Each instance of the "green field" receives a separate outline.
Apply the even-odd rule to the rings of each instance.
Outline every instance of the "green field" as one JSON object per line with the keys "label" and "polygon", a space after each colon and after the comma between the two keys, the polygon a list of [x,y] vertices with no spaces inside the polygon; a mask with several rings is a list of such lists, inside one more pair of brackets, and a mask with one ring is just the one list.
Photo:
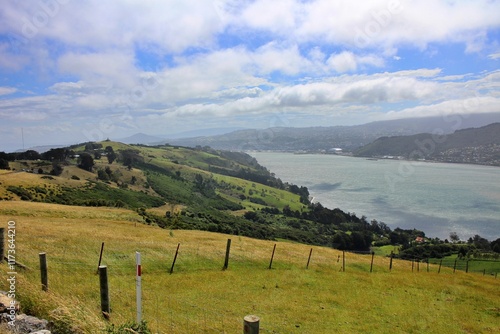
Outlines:
{"label": "green field", "polygon": [[[410,261],[394,260],[393,269],[389,272],[389,258],[375,255],[373,269],[370,274],[371,255],[346,254],[344,271],[342,267],[342,251],[314,246],[309,269],[305,269],[311,246],[296,243],[267,241],[200,231],[167,230],[141,224],[142,219],[136,212],[122,208],[89,208],[30,202],[11,201],[1,203],[0,216],[4,228],[11,219],[16,222],[16,259],[32,269],[17,270],[16,293],[24,310],[50,319],[62,330],[87,333],[101,333],[109,323],[122,324],[135,318],[135,251],[141,251],[143,272],[143,316],[154,333],[236,333],[242,331],[242,320],[245,315],[254,314],[260,316],[262,333],[492,333],[500,331],[500,279],[479,273],[454,272],[448,267],[437,274],[437,265],[430,265],[430,270],[412,271]],[[96,272],[101,242],[105,243],[103,262],[108,267],[111,309],[110,321],[104,321],[100,313],[99,282]],[[38,255],[46,251],[48,262],[49,292],[41,292]],[[227,238],[233,239],[228,270],[222,271]],[[180,242],[180,251],[173,275],[169,274],[175,250]],[[268,270],[273,244],[277,244],[272,270]],[[3,278],[8,266],[3,263],[0,267]],[[1,279],[0,289],[6,289],[7,280]]]}

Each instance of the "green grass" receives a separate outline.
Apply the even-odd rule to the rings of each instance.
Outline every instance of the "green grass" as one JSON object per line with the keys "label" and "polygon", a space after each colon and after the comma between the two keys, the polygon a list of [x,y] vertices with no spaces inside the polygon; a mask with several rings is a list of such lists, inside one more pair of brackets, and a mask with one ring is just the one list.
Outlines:
{"label": "green grass", "polygon": [[441,262],[443,267],[453,268],[454,266],[458,270],[473,272],[478,273],[483,273],[487,275],[495,275],[495,273],[500,273],[500,260],[495,260],[473,259],[468,260],[464,258],[462,259],[458,259],[456,254],[449,256],[442,259],[430,259],[429,262],[437,265]]}
{"label": "green grass", "polygon": [[[429,274],[421,267],[419,272],[411,272],[411,262],[394,260],[393,270],[388,272],[389,258],[376,255],[373,272],[369,272],[371,256],[346,253],[346,271],[342,272],[341,251],[314,246],[309,270],[305,268],[311,246],[296,243],[256,240],[242,237],[196,231],[165,230],[136,223],[141,219],[135,212],[124,209],[99,208],[93,209],[27,202],[5,202],[0,209],[0,221],[16,220],[16,255],[18,260],[34,270],[18,272],[16,289],[23,308],[58,321],[61,326],[69,323],[76,331],[99,334],[108,324],[100,317],[99,284],[96,270],[101,242],[105,242],[103,264],[108,266],[112,323],[121,324],[135,319],[135,251],[141,251],[143,272],[143,314],[154,333],[236,333],[242,331],[242,319],[247,313],[261,316],[261,328],[264,333],[463,333],[491,333],[500,331],[500,297],[498,293],[499,278],[458,271],[454,275],[449,267],[437,274],[437,265],[431,265]],[[49,266],[49,293],[41,292],[38,265],[38,252],[46,252]],[[228,270],[222,271],[227,237],[233,239]],[[168,274],[178,242],[182,244],[173,275]],[[277,244],[272,270],[268,269],[273,244]],[[1,280],[0,289],[6,289],[6,280]],[[0,271],[8,271],[2,263]]]}

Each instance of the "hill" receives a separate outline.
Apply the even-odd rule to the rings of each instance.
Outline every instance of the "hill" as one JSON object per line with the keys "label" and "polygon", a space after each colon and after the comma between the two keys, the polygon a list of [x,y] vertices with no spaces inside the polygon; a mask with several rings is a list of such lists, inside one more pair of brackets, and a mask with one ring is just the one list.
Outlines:
{"label": "hill", "polygon": [[383,137],[355,151],[353,155],[368,157],[398,156],[412,160],[421,159],[446,162],[471,163],[500,166],[500,123],[494,123],[483,127],[458,130],[451,134],[447,135],[425,133],[409,136],[403,136]]}
{"label": "hill", "polygon": [[[265,333],[388,333],[493,333],[499,331],[500,301],[498,294],[498,280],[495,276],[469,273],[444,267],[439,270],[437,265],[413,267],[413,262],[394,259],[391,271],[389,257],[375,256],[371,267],[371,255],[346,253],[343,268],[342,251],[287,242],[266,241],[202,231],[168,230],[142,224],[142,216],[126,208],[97,207],[90,210],[84,207],[25,201],[5,201],[0,208],[0,220],[15,222],[16,260],[31,269],[16,268],[15,292],[23,311],[52,321],[54,333],[99,333],[135,319],[135,251],[142,252],[142,306],[143,316],[153,333],[236,333],[242,331],[242,318],[249,313],[261,317],[261,331]],[[102,264],[107,266],[110,294],[111,313],[107,321],[101,316],[99,282],[96,272],[101,242],[105,242]],[[39,252],[46,252],[48,267],[48,293],[41,290],[39,269]],[[227,238],[233,238],[228,270],[222,270]],[[176,247],[181,244],[173,274],[169,274]],[[273,248],[276,243],[272,271],[268,269]],[[11,272],[6,263],[1,263],[1,273]],[[0,288],[8,291],[7,280],[1,279]],[[312,256],[307,270],[306,264],[312,248]]]}
{"label": "hill", "polygon": [[[318,203],[310,203],[308,188],[283,182],[262,166],[250,155],[240,152],[221,151],[205,147],[194,148],[166,145],[155,146],[131,145],[110,141],[98,142],[89,142],[65,148],[52,149],[42,154],[32,150],[20,153],[0,153],[0,171],[0,201],[16,201],[39,202],[90,207],[117,207],[134,211],[143,223],[173,230],[183,229],[211,231],[270,240],[287,240],[314,245],[329,246],[344,250],[369,251],[373,246],[398,245],[410,247],[416,238],[425,238],[425,232],[413,229],[405,230],[397,228],[393,231],[386,223],[373,220],[368,222],[365,216],[358,217],[339,208],[327,208]],[[428,240],[434,244],[433,257],[440,257],[456,253],[461,249],[454,247],[440,247],[445,241],[437,239]],[[496,244],[487,242],[471,242],[465,246],[468,250],[491,251]],[[413,253],[422,259],[429,257],[427,250],[419,250]]]}
{"label": "hill", "polygon": [[221,135],[209,136],[201,136],[169,140],[170,144],[180,145],[192,147],[201,146],[209,146],[216,149],[231,150],[261,150],[284,151],[330,152],[334,147],[349,151],[353,151],[370,143],[380,137],[389,136],[403,136],[424,133],[432,133],[439,128],[443,134],[450,134],[459,129],[482,126],[496,122],[500,122],[500,112],[492,114],[460,115],[447,115],[443,117],[429,117],[371,122],[366,124],[350,126],[306,127],[295,128],[289,127],[273,127],[266,129],[249,129],[236,131]]}
{"label": "hill", "polygon": [[266,239],[286,239],[318,245],[336,245],[344,249],[367,250],[373,240],[388,239],[389,228],[381,233],[364,219],[337,209],[329,209],[309,202],[309,193],[307,188],[285,183],[275,177],[252,157],[244,153],[214,150],[208,147],[193,148],[165,145],[153,147],[107,141],[99,143],[86,143],[66,148],[50,150],[41,155],[34,151],[0,155],[10,170],[0,174],[0,198],[7,201],[16,200],[96,207],[102,206],[126,208],[137,211],[145,223],[156,225],[169,229],[189,229],[206,230]]}

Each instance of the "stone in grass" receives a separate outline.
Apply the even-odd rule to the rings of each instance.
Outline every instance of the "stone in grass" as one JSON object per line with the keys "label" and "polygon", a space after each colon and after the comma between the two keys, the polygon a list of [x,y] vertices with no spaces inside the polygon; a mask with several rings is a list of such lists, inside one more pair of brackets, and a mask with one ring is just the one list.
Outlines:
{"label": "stone in grass", "polygon": [[18,310],[19,312],[19,303],[6,295],[8,294],[0,290],[0,313],[10,313],[13,308],[17,314]]}
{"label": "stone in grass", "polygon": [[21,314],[16,317],[15,324],[16,329],[21,333],[31,333],[47,329],[48,321],[43,319],[39,319],[35,317],[24,314]]}

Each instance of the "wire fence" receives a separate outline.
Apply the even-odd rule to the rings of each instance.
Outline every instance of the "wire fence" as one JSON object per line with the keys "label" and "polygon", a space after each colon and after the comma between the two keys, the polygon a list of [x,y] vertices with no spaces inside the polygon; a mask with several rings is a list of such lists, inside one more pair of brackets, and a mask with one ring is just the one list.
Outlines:
{"label": "wire fence", "polygon": [[[184,247],[180,244],[178,263],[173,263],[175,248],[158,242],[136,242],[132,245],[118,247],[114,245],[103,250],[102,264],[108,268],[110,275],[110,298],[113,304],[120,304],[120,310],[126,312],[123,318],[134,319],[135,301],[134,288],[136,271],[135,252],[125,249],[143,249],[142,265],[144,275],[158,280],[158,284],[162,284],[160,277],[169,277],[171,271],[182,274],[184,279],[189,280],[191,276],[202,277],[204,273],[216,273],[222,270],[226,255],[230,254],[229,270],[233,268],[250,267],[256,270],[265,270],[271,268],[283,271],[283,275],[287,275],[287,271],[299,267],[305,270],[310,266],[315,270],[362,271],[378,273],[396,271],[429,272],[449,274],[459,271],[497,276],[500,261],[476,260],[472,259],[408,261],[394,259],[394,264],[392,257],[376,256],[371,252],[346,252],[332,249],[297,247],[287,243],[280,243],[278,248],[255,248],[236,242],[229,253],[226,248],[221,245],[220,249],[212,248],[209,254],[201,244]],[[215,311],[213,307],[198,300],[172,294],[155,295],[147,292],[153,281],[146,281],[143,298],[145,318],[155,333],[232,333],[242,328],[244,314],[232,308]],[[85,291],[89,280],[97,281],[97,274],[99,253],[97,248],[87,259],[83,259],[68,249],[61,249],[59,253],[47,254],[47,260],[49,264],[49,288],[62,293],[69,284],[76,295],[90,294],[95,300],[99,300],[99,291]],[[281,333],[276,328],[286,328],[291,325],[280,319],[273,319],[260,327],[260,333]],[[29,262],[33,276],[38,276],[38,269],[34,259],[20,259]],[[218,298],[230,298],[235,297],[222,295]]]}

